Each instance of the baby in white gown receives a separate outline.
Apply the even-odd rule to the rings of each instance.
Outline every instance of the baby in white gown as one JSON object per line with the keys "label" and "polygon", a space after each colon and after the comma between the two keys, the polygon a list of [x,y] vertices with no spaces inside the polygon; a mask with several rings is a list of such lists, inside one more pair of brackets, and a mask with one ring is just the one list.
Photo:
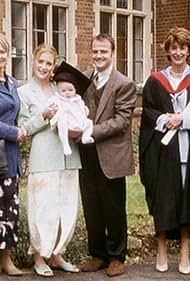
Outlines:
{"label": "baby in white gown", "polygon": [[89,85],[91,81],[86,77],[79,71],[68,64],[62,61],[59,72],[55,74],[54,79],[56,81],[58,92],[54,96],[49,99],[48,103],[51,104],[55,103],[58,107],[57,113],[54,116],[50,121],[51,128],[53,129],[58,128],[58,133],[63,145],[63,150],[65,155],[69,155],[72,153],[69,141],[69,130],[77,130],[82,132],[82,136],[81,139],[82,143],[93,143],[94,141],[92,136],[93,126],[93,122],[88,117],[89,111],[87,107],[79,94],[77,94],[77,89],[82,93]]}

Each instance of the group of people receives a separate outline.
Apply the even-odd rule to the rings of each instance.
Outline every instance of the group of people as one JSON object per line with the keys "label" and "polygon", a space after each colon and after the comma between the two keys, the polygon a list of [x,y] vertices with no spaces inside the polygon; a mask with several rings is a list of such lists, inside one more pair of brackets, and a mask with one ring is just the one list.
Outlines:
{"label": "group of people", "polygon": [[[131,135],[131,118],[136,99],[134,82],[130,80],[113,68],[112,61],[115,49],[115,44],[112,36],[100,34],[92,39],[92,56],[94,67],[84,74],[65,62],[58,65],[58,54],[54,47],[44,44],[39,45],[33,52],[33,78],[17,89],[17,82],[7,74],[5,69],[9,53],[9,43],[4,35],[0,33],[0,138],[5,139],[8,164],[8,172],[0,180],[0,239],[1,269],[9,275],[22,275],[22,271],[15,266],[11,258],[11,248],[18,242],[17,232],[19,205],[18,178],[22,175],[21,158],[19,151],[19,140],[31,136],[31,146],[29,160],[29,169],[27,189],[27,206],[30,241],[29,254],[33,255],[35,272],[39,275],[49,277],[54,275],[53,268],[71,272],[88,271],[94,271],[106,266],[108,275],[112,276],[123,273],[127,242],[127,227],[125,205],[125,176],[134,172]],[[88,234],[90,259],[80,268],[65,260],[63,256],[67,246],[73,234],[77,219],[79,200],[79,181],[80,185]]]}
{"label": "group of people", "polygon": [[[92,39],[91,46],[93,67],[83,73],[65,62],[58,65],[58,54],[53,46],[42,44],[35,49],[33,55],[33,78],[19,88],[15,79],[6,73],[6,66],[10,49],[9,43],[4,35],[0,33],[0,138],[5,140],[8,165],[8,171],[0,180],[0,262],[2,270],[9,275],[22,275],[22,271],[15,266],[11,257],[11,248],[15,246],[18,240],[19,200],[19,178],[22,174],[21,156],[19,150],[19,141],[31,135],[31,144],[27,190],[27,206],[30,241],[29,254],[33,255],[35,272],[41,276],[50,277],[54,275],[54,268],[70,272],[95,271],[105,268],[108,276],[115,276],[124,273],[124,264],[127,252],[126,176],[134,174],[134,165],[131,128],[132,124],[132,113],[135,106],[136,96],[135,83],[113,67],[113,60],[115,45],[113,38],[105,34],[99,34]],[[190,262],[189,258],[190,192],[189,174],[190,170],[189,147],[190,112],[187,105],[190,100],[190,68],[187,62],[190,52],[190,32],[183,28],[172,28],[167,35],[164,46],[170,65],[164,70],[152,73],[146,82],[143,91],[143,109],[139,137],[140,151],[140,176],[146,192],[146,198],[150,213],[154,217],[155,231],[158,241],[158,252],[156,260],[156,269],[161,272],[168,271],[167,248],[166,239],[180,239],[181,244],[179,272],[186,274],[190,273]],[[77,220],[80,191],[83,206],[88,238],[89,259],[79,267],[65,260],[63,255],[74,232]],[[163,137],[167,137],[167,142],[163,142]]]}

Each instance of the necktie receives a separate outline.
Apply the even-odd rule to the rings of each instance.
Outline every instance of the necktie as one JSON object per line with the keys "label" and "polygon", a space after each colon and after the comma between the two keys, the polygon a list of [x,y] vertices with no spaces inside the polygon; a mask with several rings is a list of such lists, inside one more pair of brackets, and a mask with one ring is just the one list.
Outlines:
{"label": "necktie", "polygon": [[98,71],[94,76],[93,78],[93,82],[96,87],[97,87],[98,83]]}

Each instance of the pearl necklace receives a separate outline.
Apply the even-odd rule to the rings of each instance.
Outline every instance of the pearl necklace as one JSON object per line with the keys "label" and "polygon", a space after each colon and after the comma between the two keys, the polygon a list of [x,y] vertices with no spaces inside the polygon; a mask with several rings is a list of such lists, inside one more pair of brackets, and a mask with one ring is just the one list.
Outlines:
{"label": "pearl necklace", "polygon": [[183,74],[183,71],[178,73],[174,72],[171,68],[170,73],[171,73],[173,77],[177,78],[181,78]]}

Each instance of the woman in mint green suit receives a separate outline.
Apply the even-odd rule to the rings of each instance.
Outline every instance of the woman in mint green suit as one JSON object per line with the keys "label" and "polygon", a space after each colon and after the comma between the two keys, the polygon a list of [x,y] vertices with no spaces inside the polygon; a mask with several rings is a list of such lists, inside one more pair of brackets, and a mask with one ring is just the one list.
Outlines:
{"label": "woman in mint green suit", "polygon": [[[55,94],[56,87],[51,81],[52,74],[57,60],[57,54],[55,49],[51,46],[42,44],[34,51],[33,72],[33,78],[26,84],[19,88],[19,94],[21,101],[21,107],[19,119],[19,123],[27,130],[28,135],[32,137],[32,142],[29,161],[28,192],[28,219],[30,235],[30,243],[29,254],[34,255],[34,269],[37,274],[44,276],[53,276],[53,271],[49,266],[73,272],[79,272],[78,268],[63,259],[61,255],[65,252],[66,247],[72,236],[74,231],[77,217],[79,196],[78,173],[80,167],[80,159],[77,146],[73,141],[72,145],[72,154],[68,156],[64,155],[61,142],[56,131],[51,130],[49,123],[49,119],[53,117],[57,109],[55,104],[48,105],[48,99]],[[47,265],[47,259],[51,261],[50,266]]]}

